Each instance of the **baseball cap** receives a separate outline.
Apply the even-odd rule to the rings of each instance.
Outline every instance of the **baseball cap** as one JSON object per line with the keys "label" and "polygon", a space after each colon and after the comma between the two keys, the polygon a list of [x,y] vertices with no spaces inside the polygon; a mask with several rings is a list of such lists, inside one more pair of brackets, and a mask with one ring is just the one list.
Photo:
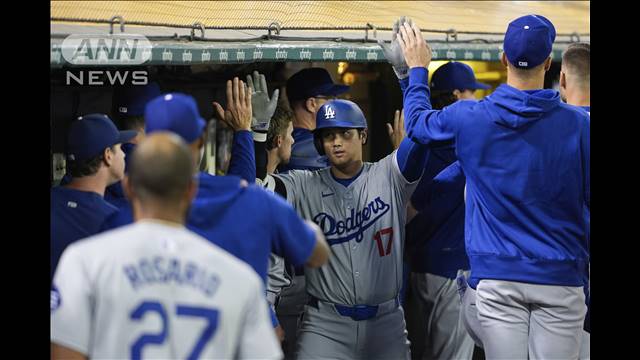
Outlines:
{"label": "baseball cap", "polygon": [[510,63],[516,67],[526,69],[535,67],[543,63],[552,51],[552,45],[556,36],[556,31],[552,23],[546,18],[540,15],[527,15],[516,19],[509,24],[505,36],[503,46],[505,54]]}
{"label": "baseball cap", "polygon": [[180,93],[171,93],[159,96],[150,101],[146,106],[144,115],[145,119],[145,131],[150,134],[156,131],[171,131],[182,137],[188,143],[192,143],[200,137],[207,123],[200,115],[194,98],[188,95]]}
{"label": "baseball cap", "polygon": [[286,83],[287,95],[289,101],[304,100],[308,98],[320,95],[329,96],[335,96],[348,91],[351,86],[334,84],[328,71],[323,68],[307,68],[298,72],[289,78]]}
{"label": "baseball cap", "polygon": [[477,82],[473,70],[469,65],[459,62],[449,62],[436,69],[432,76],[430,89],[441,91],[465,90],[484,89],[490,88],[491,86]]}
{"label": "baseball cap", "polygon": [[143,86],[128,86],[116,88],[113,99],[116,113],[122,116],[132,117],[133,116],[143,116],[146,104],[151,100],[161,95],[161,92],[158,83],[153,82]]}
{"label": "baseball cap", "polygon": [[119,143],[126,143],[137,135],[137,132],[132,130],[124,131],[119,131],[116,127],[111,119],[105,114],[89,114],[81,116],[71,124],[67,140],[67,157],[73,161],[81,161],[90,159],[99,155],[107,148]]}

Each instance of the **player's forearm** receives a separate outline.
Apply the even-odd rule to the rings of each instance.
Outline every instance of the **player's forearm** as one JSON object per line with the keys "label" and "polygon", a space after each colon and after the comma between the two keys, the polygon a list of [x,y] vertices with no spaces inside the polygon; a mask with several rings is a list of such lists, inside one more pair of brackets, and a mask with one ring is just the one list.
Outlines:
{"label": "player's forearm", "polygon": [[445,116],[441,110],[433,110],[430,101],[430,91],[427,83],[428,79],[428,71],[426,68],[418,67],[410,70],[409,84],[404,93],[405,128],[406,136],[411,139],[422,144],[427,144],[434,140],[443,140],[453,138],[453,134],[446,131],[442,128],[440,118]]}
{"label": "player's forearm", "polygon": [[396,157],[398,164],[398,166],[405,179],[410,182],[418,180],[426,167],[430,151],[428,146],[426,145],[419,144],[409,139],[405,138],[400,145],[397,152]]}
{"label": "player's forearm", "polygon": [[267,156],[266,143],[265,141],[259,141],[254,139],[255,158],[256,178],[259,179],[264,180],[267,174],[267,166],[268,160]]}
{"label": "player's forearm", "polygon": [[254,183],[256,178],[256,161],[253,147],[254,147],[252,136],[250,131],[243,130],[239,131],[235,131],[233,139],[232,150],[228,173],[230,175],[235,175],[244,179],[250,183]]}
{"label": "player's forearm", "polygon": [[313,268],[321,266],[327,262],[330,254],[330,248],[326,241],[324,234],[320,228],[314,223],[306,219],[307,224],[312,227],[316,237],[316,242],[312,253],[308,260],[307,259],[306,265]]}

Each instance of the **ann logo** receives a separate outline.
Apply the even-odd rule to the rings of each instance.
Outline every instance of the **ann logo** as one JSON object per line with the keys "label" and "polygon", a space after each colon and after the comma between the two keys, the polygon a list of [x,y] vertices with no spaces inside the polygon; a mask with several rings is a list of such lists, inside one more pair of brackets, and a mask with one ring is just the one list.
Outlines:
{"label": "ann logo", "polygon": [[335,117],[335,112],[331,106],[326,106],[325,109],[325,114],[324,112],[325,119],[334,119]]}

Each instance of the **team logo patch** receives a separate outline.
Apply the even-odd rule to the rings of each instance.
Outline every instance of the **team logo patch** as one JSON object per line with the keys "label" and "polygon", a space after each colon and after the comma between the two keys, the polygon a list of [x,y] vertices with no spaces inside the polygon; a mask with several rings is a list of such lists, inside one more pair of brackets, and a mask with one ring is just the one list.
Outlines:
{"label": "team logo patch", "polygon": [[55,284],[52,288],[50,298],[50,309],[52,312],[59,308],[61,304],[61,296]]}
{"label": "team logo patch", "polygon": [[334,119],[335,117],[335,112],[332,108],[331,106],[326,106],[325,109],[325,114],[324,112],[325,119]]}

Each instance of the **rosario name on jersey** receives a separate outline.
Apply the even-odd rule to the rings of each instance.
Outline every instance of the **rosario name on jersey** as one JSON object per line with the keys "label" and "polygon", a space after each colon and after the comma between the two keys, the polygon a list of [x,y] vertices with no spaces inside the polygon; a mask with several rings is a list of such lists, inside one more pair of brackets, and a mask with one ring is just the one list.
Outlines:
{"label": "rosario name on jersey", "polygon": [[392,299],[397,296],[402,284],[402,269],[403,245],[407,202],[419,181],[409,183],[400,172],[395,151],[376,163],[364,163],[362,171],[356,179],[346,187],[336,181],[328,168],[314,171],[293,170],[286,174],[276,175],[286,186],[288,200],[304,218],[311,219],[321,227],[332,250],[332,255],[326,265],[315,269],[306,268],[307,290],[312,296],[324,301],[348,305],[363,304],[378,304]]}
{"label": "rosario name on jersey", "polygon": [[181,226],[153,221],[142,221],[94,236],[73,244],[64,252],[55,275],[51,301],[51,341],[85,354],[90,358],[132,359],[149,358],[280,358],[282,354],[271,325],[264,296],[263,283],[251,268],[210,242]]}

